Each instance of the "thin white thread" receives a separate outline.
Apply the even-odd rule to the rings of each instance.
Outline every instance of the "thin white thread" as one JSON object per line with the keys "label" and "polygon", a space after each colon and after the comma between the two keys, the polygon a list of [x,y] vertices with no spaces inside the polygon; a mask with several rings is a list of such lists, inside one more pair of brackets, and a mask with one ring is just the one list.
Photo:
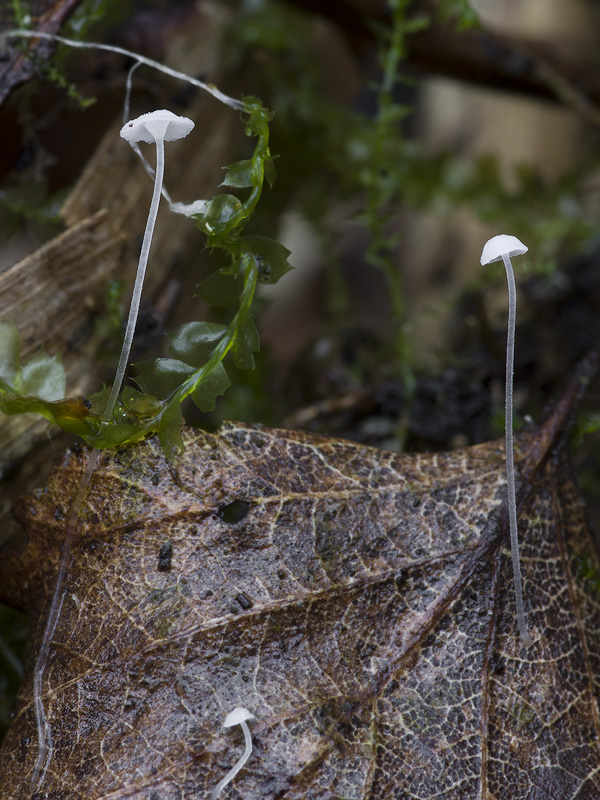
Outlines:
{"label": "thin white thread", "polygon": [[51,644],[60,616],[66,590],[65,586],[69,559],[75,529],[77,525],[79,512],[99,455],[99,450],[95,449],[91,452],[68,518],[67,529],[63,545],[57,578],[40,648],[35,662],[33,688],[33,701],[38,741],[38,753],[30,781],[30,789],[33,793],[40,790],[53,755],[53,741],[42,698],[42,682]]}
{"label": "thin white thread", "polygon": [[160,63],[132,51],[116,46],[101,43],[83,42],[62,37],[58,35],[42,32],[31,31],[20,29],[15,29],[1,34],[0,38],[22,37],[36,39],[40,38],[60,42],[69,46],[81,49],[97,49],[124,55],[174,78],[185,81],[207,92],[221,102],[238,111],[245,111],[244,103],[228,96],[222,92],[215,86],[196,79],[186,74],[170,68]]}

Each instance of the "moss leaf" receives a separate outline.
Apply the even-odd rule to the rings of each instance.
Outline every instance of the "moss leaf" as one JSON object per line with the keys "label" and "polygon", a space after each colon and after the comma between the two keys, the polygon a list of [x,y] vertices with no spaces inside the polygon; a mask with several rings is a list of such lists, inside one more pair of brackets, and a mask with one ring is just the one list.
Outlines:
{"label": "moss leaf", "polygon": [[182,382],[194,372],[194,368],[188,364],[176,359],[164,358],[159,358],[133,364],[138,373],[133,379],[144,393],[160,399],[165,399],[180,386]]}
{"label": "moss leaf", "polygon": [[231,382],[222,363],[220,361],[208,372],[206,376],[198,385],[191,394],[192,399],[200,411],[207,412],[214,411],[215,405],[216,397],[224,394],[231,384]]}
{"label": "moss leaf", "polygon": [[260,342],[259,335],[250,312],[240,313],[237,335],[232,349],[233,359],[236,367],[243,369],[250,369],[254,367],[254,359],[253,354],[259,350],[260,346]]}
{"label": "moss leaf", "polygon": [[258,266],[258,282],[265,284],[274,284],[285,274],[292,269],[288,261],[290,251],[276,240],[258,235],[250,235],[240,238],[240,246],[256,258]]}
{"label": "moss leaf", "polygon": [[51,357],[40,351],[29,360],[22,368],[20,378],[20,388],[23,394],[36,396],[44,400],[53,401],[64,398],[66,391],[66,378],[64,368],[61,361],[57,356]]}
{"label": "moss leaf", "polygon": [[231,273],[227,267],[214,272],[210,275],[200,284],[199,291],[200,296],[212,305],[218,308],[234,308],[238,305],[240,296],[244,286],[244,282],[243,275]]}
{"label": "moss leaf", "polygon": [[234,215],[238,213],[242,206],[241,201],[235,196],[228,194],[221,194],[213,198],[207,205],[203,214],[195,219],[196,225],[205,233],[211,235],[215,233],[219,228],[229,222]]}
{"label": "moss leaf", "polygon": [[172,334],[168,334],[171,341],[169,352],[173,357],[198,368],[207,362],[215,346],[224,335],[227,327],[219,324],[204,322],[191,322],[185,324]]}
{"label": "moss leaf", "polygon": [[227,170],[226,176],[221,185],[239,188],[247,188],[258,185],[260,178],[256,174],[256,167],[251,159],[240,161],[223,168]]}

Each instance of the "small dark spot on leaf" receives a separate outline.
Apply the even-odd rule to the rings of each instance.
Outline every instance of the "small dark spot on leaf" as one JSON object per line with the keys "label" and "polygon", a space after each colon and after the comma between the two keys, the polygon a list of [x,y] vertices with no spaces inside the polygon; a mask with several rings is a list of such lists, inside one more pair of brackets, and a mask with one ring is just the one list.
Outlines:
{"label": "small dark spot on leaf", "polygon": [[497,675],[503,674],[505,670],[505,663],[503,658],[497,655],[492,657],[492,672]]}
{"label": "small dark spot on leaf", "polygon": [[158,571],[167,571],[171,569],[172,547],[172,542],[167,542],[160,546],[158,561]]}
{"label": "small dark spot on leaf", "polygon": [[91,539],[82,543],[82,549],[88,552],[93,553],[101,547],[101,542],[96,539]]}
{"label": "small dark spot on leaf", "polygon": [[240,605],[243,610],[248,610],[254,606],[252,601],[244,592],[239,592],[235,598],[236,602]]}
{"label": "small dark spot on leaf", "polygon": [[235,500],[219,510],[219,516],[225,523],[234,524],[245,518],[249,510],[249,504],[245,501]]}
{"label": "small dark spot on leaf", "polygon": [[401,591],[404,587],[406,582],[407,574],[407,570],[400,570],[396,575],[394,579],[395,584],[398,591]]}
{"label": "small dark spot on leaf", "polygon": [[282,580],[286,579],[287,575],[284,569],[278,569],[277,572],[277,577],[281,580]]}

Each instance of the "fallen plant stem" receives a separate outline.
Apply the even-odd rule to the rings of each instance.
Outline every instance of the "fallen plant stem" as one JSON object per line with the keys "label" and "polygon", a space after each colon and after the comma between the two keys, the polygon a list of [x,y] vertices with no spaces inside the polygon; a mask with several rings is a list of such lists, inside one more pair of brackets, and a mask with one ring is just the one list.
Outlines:
{"label": "fallen plant stem", "polygon": [[241,111],[245,109],[244,103],[228,96],[219,90],[216,86],[206,83],[186,74],[168,67],[156,61],[121,47],[102,43],[84,42],[67,38],[54,34],[18,29],[5,32],[0,35],[0,39],[21,37],[33,39],[45,39],[62,43],[71,47],[82,49],[97,49],[122,55],[133,59],[140,64],[148,66],[178,80],[182,80],[207,92],[221,102],[236,110]]}
{"label": "fallen plant stem", "polygon": [[42,785],[53,754],[53,744],[51,728],[46,715],[42,698],[42,682],[54,633],[60,616],[65,593],[65,585],[72,544],[78,521],[79,512],[83,504],[100,451],[94,448],[90,454],[69,514],[64,541],[62,547],[58,573],[47,618],[41,645],[36,658],[33,681],[33,700],[38,742],[38,753],[30,783],[30,791],[39,792]]}

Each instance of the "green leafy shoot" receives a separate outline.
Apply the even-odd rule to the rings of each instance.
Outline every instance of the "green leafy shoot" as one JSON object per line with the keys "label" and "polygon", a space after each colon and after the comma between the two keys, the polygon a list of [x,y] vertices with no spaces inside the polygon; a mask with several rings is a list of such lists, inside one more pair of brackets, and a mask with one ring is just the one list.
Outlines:
{"label": "green leafy shoot", "polygon": [[228,264],[210,275],[201,285],[201,295],[217,307],[237,309],[228,325],[203,322],[188,322],[170,336],[169,356],[136,364],[138,391],[128,387],[121,393],[111,419],[106,422],[101,421],[104,393],[97,395],[91,404],[75,399],[58,400],[64,393],[64,371],[61,383],[57,376],[62,367],[57,360],[40,355],[21,368],[19,360],[19,336],[13,324],[3,324],[0,345],[0,409],[8,414],[34,411],[81,437],[95,448],[105,448],[137,441],[157,431],[166,454],[171,460],[183,447],[180,431],[182,401],[189,396],[201,411],[213,411],[216,398],[224,393],[231,384],[223,361],[229,353],[236,368],[249,369],[254,366],[254,354],[259,350],[259,336],[250,310],[258,283],[275,283],[290,267],[288,261],[289,251],[277,241],[257,235],[243,235],[244,226],[253,217],[265,180],[272,181],[275,174],[269,147],[269,122],[271,115],[256,98],[245,98],[245,122],[247,135],[258,138],[251,159],[228,166],[223,184],[236,189],[250,189],[245,201],[231,194],[219,194],[206,204],[202,213],[195,215],[196,226],[207,236],[207,247],[224,250],[228,257]]}
{"label": "green leafy shoot", "polygon": [[403,283],[394,261],[393,255],[398,239],[389,229],[389,224],[397,213],[398,195],[402,188],[390,167],[389,149],[402,140],[401,123],[410,114],[410,110],[395,101],[394,89],[402,79],[400,66],[406,56],[408,36],[429,26],[429,19],[424,16],[409,17],[406,12],[411,0],[387,0],[392,24],[379,31],[381,39],[380,54],[381,80],[376,88],[377,98],[377,113],[372,127],[369,151],[371,155],[370,162],[361,173],[365,194],[364,211],[355,218],[368,228],[371,238],[366,254],[367,261],[382,271],[389,287],[395,336],[396,361],[400,368],[407,398],[411,398],[415,387],[415,381],[410,344],[405,327],[406,316]]}
{"label": "green leafy shoot", "polygon": [[[269,122],[273,115],[254,96],[239,101],[222,94],[218,89],[138,55],[112,46],[77,42],[61,37],[39,34],[74,47],[94,47],[126,53],[139,61],[175,77],[199,86],[227,105],[242,112],[246,134],[257,139],[252,157],[228,166],[222,185],[235,190],[250,189],[245,200],[228,193],[216,195],[210,202],[197,204],[198,212],[190,215],[206,237],[209,249],[219,248],[227,254],[228,264],[209,276],[200,287],[202,296],[217,307],[236,310],[228,326],[197,322],[188,323],[172,334],[168,357],[137,364],[136,381],[141,392],[128,387],[120,394],[110,419],[102,419],[106,392],[99,392],[90,402],[80,398],[59,399],[64,393],[64,371],[61,384],[58,377],[59,362],[42,354],[20,366],[18,337],[15,327],[5,323],[0,344],[0,410],[7,414],[36,412],[69,432],[76,433],[94,448],[106,448],[131,443],[157,432],[167,457],[171,460],[183,447],[180,431],[182,403],[189,395],[201,411],[213,411],[216,398],[224,393],[231,384],[223,361],[229,353],[236,368],[249,369],[254,366],[254,354],[259,348],[259,336],[250,310],[258,283],[274,283],[291,268],[287,260],[290,252],[275,240],[256,235],[243,235],[244,228],[255,212],[265,180],[272,186],[276,173],[269,147]],[[28,32],[21,30],[8,35],[29,36]]]}
{"label": "green leafy shoot", "polygon": [[[159,409],[148,417],[146,409],[138,419],[139,426],[132,432],[128,422],[120,423],[117,418],[90,441],[97,447],[133,441],[157,429],[166,456],[172,458],[183,446],[180,433],[181,403],[189,396],[201,411],[213,411],[216,398],[228,389],[230,381],[223,362],[229,352],[236,367],[246,369],[254,367],[254,354],[259,348],[259,336],[250,311],[258,283],[274,283],[290,269],[287,249],[273,239],[254,235],[242,235],[243,228],[252,217],[261,194],[265,178],[272,182],[274,169],[268,143],[270,114],[256,98],[246,98],[246,134],[258,137],[252,158],[229,166],[222,185],[251,190],[245,202],[230,194],[219,194],[206,204],[203,213],[195,215],[196,226],[207,235],[207,247],[224,250],[228,257],[228,264],[210,275],[200,286],[202,296],[216,307],[237,309],[229,325],[201,322],[186,323],[170,336],[169,358],[162,358],[136,364],[137,374],[135,380],[142,392],[136,399],[140,405],[158,403]],[[136,415],[135,404],[129,403],[126,416]]]}

